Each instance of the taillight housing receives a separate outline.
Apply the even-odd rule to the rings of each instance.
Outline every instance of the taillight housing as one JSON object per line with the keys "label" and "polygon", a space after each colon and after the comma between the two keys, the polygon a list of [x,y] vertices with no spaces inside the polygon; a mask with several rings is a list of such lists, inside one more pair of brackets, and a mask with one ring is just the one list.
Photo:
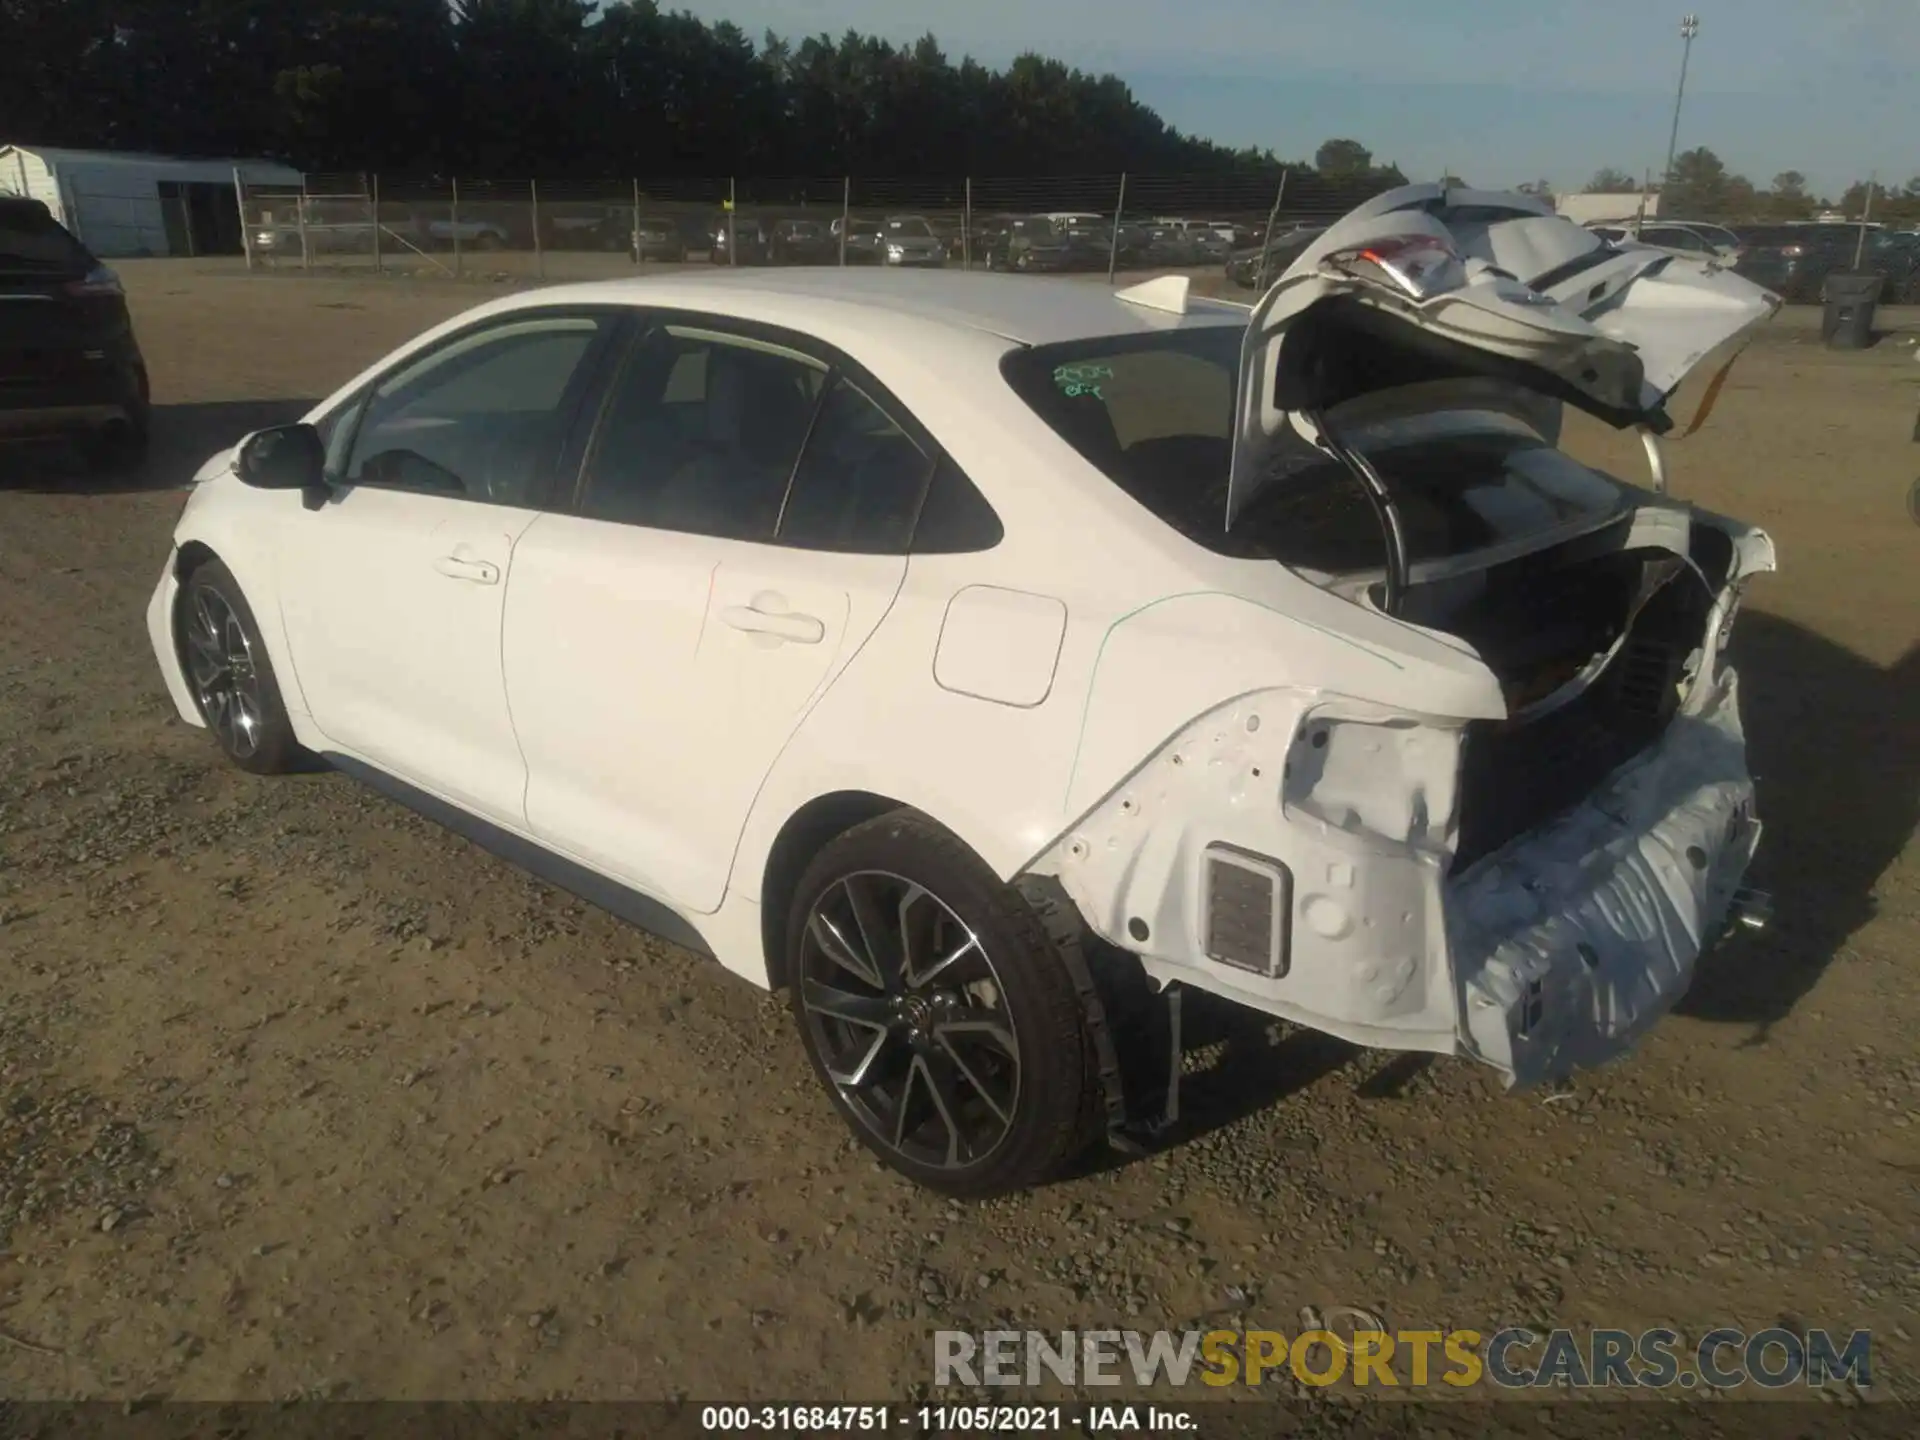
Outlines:
{"label": "taillight housing", "polygon": [[1795,244],[1781,246],[1779,253],[1783,258],[1798,258],[1806,254],[1806,247]]}
{"label": "taillight housing", "polygon": [[1442,238],[1424,233],[1382,238],[1361,246],[1333,252],[1322,259],[1322,267],[1357,278],[1381,279],[1414,300],[1423,300],[1464,287],[1467,279],[1464,261],[1458,252]]}
{"label": "taillight housing", "polygon": [[105,266],[97,266],[82,279],[68,283],[64,288],[66,294],[77,297],[123,296],[125,292],[119,277],[113,270]]}

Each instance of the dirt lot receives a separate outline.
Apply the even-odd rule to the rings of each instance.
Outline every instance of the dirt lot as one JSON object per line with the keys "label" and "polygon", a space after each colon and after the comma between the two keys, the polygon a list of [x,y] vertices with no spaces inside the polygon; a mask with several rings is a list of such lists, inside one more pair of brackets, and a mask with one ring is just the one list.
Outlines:
{"label": "dirt lot", "polygon": [[[1806,313],[1788,314],[1740,364],[1712,424],[1674,454],[1676,489],[1773,530],[1783,573],[1759,583],[1739,641],[1778,926],[1716,951],[1684,1006],[1634,1057],[1557,1095],[1510,1096],[1465,1061],[1413,1066],[1281,1027],[1242,1022],[1199,1058],[1185,1133],[1163,1152],[1011,1201],[965,1208],[910,1190],[857,1153],[815,1087],[779,1002],[559,894],[329,773],[263,783],[217,763],[210,741],[170,715],[141,620],[190,471],[217,444],[300,410],[397,341],[489,293],[482,285],[244,275],[186,262],[124,266],[156,384],[158,452],[139,484],[102,491],[49,455],[6,458],[0,513],[0,1396],[902,1398],[930,1376],[933,1327],[1227,1324],[1297,1329],[1301,1306],[1366,1305],[1397,1328],[1535,1324],[1873,1328],[1876,1392],[1913,1395],[1920,1307],[1920,1057],[1920,859],[1920,531],[1907,515],[1920,364],[1903,333],[1860,355],[1823,352]],[[1584,433],[1581,442],[1631,467],[1632,447]]]}

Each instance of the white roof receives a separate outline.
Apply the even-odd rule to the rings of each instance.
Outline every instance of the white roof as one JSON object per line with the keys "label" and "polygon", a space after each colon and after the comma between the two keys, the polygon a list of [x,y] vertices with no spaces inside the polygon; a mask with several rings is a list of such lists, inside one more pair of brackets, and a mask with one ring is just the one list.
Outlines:
{"label": "white roof", "polygon": [[1021,344],[1038,345],[1113,335],[1248,323],[1248,306],[1198,297],[1189,300],[1183,316],[1122,301],[1101,279],[1073,280],[948,270],[894,271],[881,267],[723,270],[704,274],[639,277],[579,287],[629,303],[716,310],[744,317],[777,309],[781,321],[810,329],[809,321],[845,320],[848,307],[883,311],[899,317],[985,333]]}
{"label": "white roof", "polygon": [[244,171],[274,171],[297,181],[301,176],[299,170],[271,160],[218,157],[180,157],[141,152],[74,149],[21,144],[0,146],[0,154],[20,151],[50,165],[118,166],[143,169],[240,169]]}

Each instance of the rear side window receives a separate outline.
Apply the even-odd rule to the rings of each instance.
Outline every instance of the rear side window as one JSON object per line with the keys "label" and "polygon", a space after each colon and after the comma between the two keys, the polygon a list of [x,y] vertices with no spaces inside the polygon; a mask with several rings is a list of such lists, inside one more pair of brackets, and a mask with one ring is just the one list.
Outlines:
{"label": "rear side window", "polygon": [[14,199],[0,201],[0,269],[82,275],[94,268],[93,256],[55,219],[41,202]]}
{"label": "rear side window", "polygon": [[845,376],[836,376],[824,396],[790,487],[776,536],[781,543],[801,548],[865,554],[906,554],[931,464],[919,446],[877,405]]}
{"label": "rear side window", "polygon": [[988,501],[950,458],[943,457],[935,467],[913,536],[912,549],[913,554],[968,554],[991,550],[1004,539],[1004,526]]}
{"label": "rear side window", "polygon": [[1224,493],[1231,456],[1232,419],[1243,327],[1225,325],[1014,351],[1003,363],[1004,374],[1018,395],[1087,460],[1156,514],[1185,530],[1184,516],[1211,513],[1216,527],[1224,513]]}

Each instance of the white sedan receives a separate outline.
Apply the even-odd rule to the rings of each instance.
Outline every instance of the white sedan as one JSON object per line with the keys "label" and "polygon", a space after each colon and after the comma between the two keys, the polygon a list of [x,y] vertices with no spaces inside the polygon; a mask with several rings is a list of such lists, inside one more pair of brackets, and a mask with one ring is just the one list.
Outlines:
{"label": "white sedan", "polygon": [[[1700,950],[1749,905],[1740,884],[1758,834],[1726,641],[1747,578],[1774,563],[1766,535],[1667,496],[1656,443],[1679,380],[1774,312],[1775,298],[1725,271],[1607,244],[1527,198],[1425,188],[1394,191],[1328,228],[1253,308],[1193,297],[1178,276],[1127,289],[979,274],[772,270],[585,284],[499,298],[425,334],[340,388],[301,424],[253,434],[203,468],[150,603],[150,638],[177,708],[245,769],[270,774],[313,752],[543,875],[790,997],[800,1037],[833,1103],[863,1142],[906,1176],[952,1193],[984,1194],[1039,1182],[1100,1134],[1135,1133],[1111,997],[1195,988],[1369,1046],[1470,1056],[1527,1085],[1624,1051],[1683,993]],[[1587,469],[1556,447],[1563,404],[1647,434],[1654,478],[1641,486]]]}

